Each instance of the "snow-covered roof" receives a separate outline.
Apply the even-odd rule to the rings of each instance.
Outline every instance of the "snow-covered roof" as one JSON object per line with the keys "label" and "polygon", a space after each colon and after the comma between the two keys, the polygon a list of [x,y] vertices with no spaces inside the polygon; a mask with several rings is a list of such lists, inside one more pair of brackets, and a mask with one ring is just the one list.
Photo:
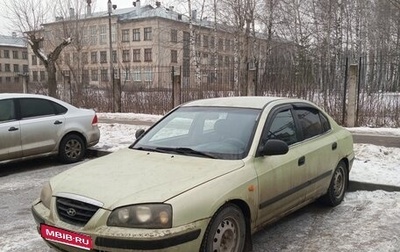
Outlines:
{"label": "snow-covered roof", "polygon": [[0,35],[0,46],[8,46],[13,47],[26,48],[27,46],[25,41],[22,37],[8,36],[4,35]]}

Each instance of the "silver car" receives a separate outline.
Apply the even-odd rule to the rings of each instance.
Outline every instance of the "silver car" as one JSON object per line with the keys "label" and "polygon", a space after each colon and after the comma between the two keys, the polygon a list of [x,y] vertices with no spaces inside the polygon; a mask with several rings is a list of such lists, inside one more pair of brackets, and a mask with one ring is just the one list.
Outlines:
{"label": "silver car", "polygon": [[77,108],[63,101],[50,97],[42,95],[9,93],[2,93],[0,96],[0,162],[4,162],[42,156],[57,155],[62,162],[67,163],[72,163],[81,160],[85,155],[87,148],[96,144],[99,142],[100,132],[97,125],[98,121],[96,114],[93,110]]}

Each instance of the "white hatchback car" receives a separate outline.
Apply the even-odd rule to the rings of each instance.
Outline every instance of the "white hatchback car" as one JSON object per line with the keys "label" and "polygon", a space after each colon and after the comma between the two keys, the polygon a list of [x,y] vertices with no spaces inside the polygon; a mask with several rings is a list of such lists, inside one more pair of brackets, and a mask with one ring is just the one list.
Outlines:
{"label": "white hatchback car", "polygon": [[42,95],[9,93],[0,93],[0,162],[52,155],[58,154],[60,161],[67,163],[72,163],[81,160],[85,155],[87,148],[96,144],[99,142],[100,132],[97,125],[98,121],[97,115],[93,110],[77,108],[63,101],[50,97]]}

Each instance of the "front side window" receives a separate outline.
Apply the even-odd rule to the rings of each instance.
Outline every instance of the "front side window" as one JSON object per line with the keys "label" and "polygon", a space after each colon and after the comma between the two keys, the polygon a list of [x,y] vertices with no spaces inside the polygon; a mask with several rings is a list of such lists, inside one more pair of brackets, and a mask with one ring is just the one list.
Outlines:
{"label": "front side window", "polygon": [[277,113],[272,119],[271,125],[263,135],[263,141],[270,139],[276,139],[281,140],[285,142],[289,145],[294,143],[298,141],[298,138],[296,132],[295,122],[290,109],[286,109]]}

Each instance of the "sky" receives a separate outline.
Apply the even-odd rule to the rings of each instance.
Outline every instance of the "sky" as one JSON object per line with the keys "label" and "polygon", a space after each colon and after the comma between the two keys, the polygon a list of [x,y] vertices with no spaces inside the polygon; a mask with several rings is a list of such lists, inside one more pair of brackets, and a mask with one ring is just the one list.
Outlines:
{"label": "sky", "polygon": [[[330,209],[310,207],[294,213],[285,221],[280,222],[255,234],[253,238],[256,245],[252,252],[278,252],[308,251],[351,252],[355,251],[370,252],[390,252],[399,251],[400,243],[398,236],[400,229],[400,192],[389,192],[379,190],[371,192],[364,191],[347,192],[343,202],[337,207]],[[353,167],[350,173],[350,180],[353,181],[400,186],[400,148],[392,148],[367,144],[353,144],[356,156]],[[100,141],[94,148],[101,151],[114,152],[127,147],[135,140],[135,131],[140,128],[145,129],[162,117],[161,116],[129,113],[97,113],[99,120],[110,119],[127,122],[143,121],[147,125],[136,125],[125,123],[99,123],[101,136]],[[26,248],[26,251],[32,251],[30,247],[41,243],[41,237],[32,226],[33,222],[30,218],[28,223],[16,223],[17,228],[12,228],[4,234],[0,234],[0,252],[18,252]],[[400,129],[378,128],[348,128],[351,132],[361,134],[379,134],[400,136]],[[17,173],[12,184],[8,183],[6,179],[0,186],[1,190],[12,190],[17,185],[32,183],[22,176],[19,180]],[[44,243],[42,252],[50,251]],[[291,242],[281,244],[282,239]],[[31,228],[21,228],[27,226]]]}
{"label": "sky", "polygon": [[[18,30],[17,28],[11,29],[10,26],[12,25],[7,18],[5,12],[1,12],[0,15],[0,23],[1,21],[0,30],[0,35],[11,35],[13,31]],[[108,0],[92,0],[93,11],[103,11],[107,10],[107,6]],[[112,5],[117,5],[117,9],[133,7],[132,3],[137,0],[112,0]],[[179,6],[179,0],[169,0],[165,1],[158,0],[161,1],[163,6],[168,6],[178,4]],[[141,5],[152,4],[150,5],[155,6],[156,0],[141,0]],[[0,8],[5,9],[4,5],[5,1],[19,1],[21,2],[26,0],[0,0]],[[71,2],[74,2],[78,0],[68,0]],[[84,2],[84,0],[80,0],[78,1]]]}

